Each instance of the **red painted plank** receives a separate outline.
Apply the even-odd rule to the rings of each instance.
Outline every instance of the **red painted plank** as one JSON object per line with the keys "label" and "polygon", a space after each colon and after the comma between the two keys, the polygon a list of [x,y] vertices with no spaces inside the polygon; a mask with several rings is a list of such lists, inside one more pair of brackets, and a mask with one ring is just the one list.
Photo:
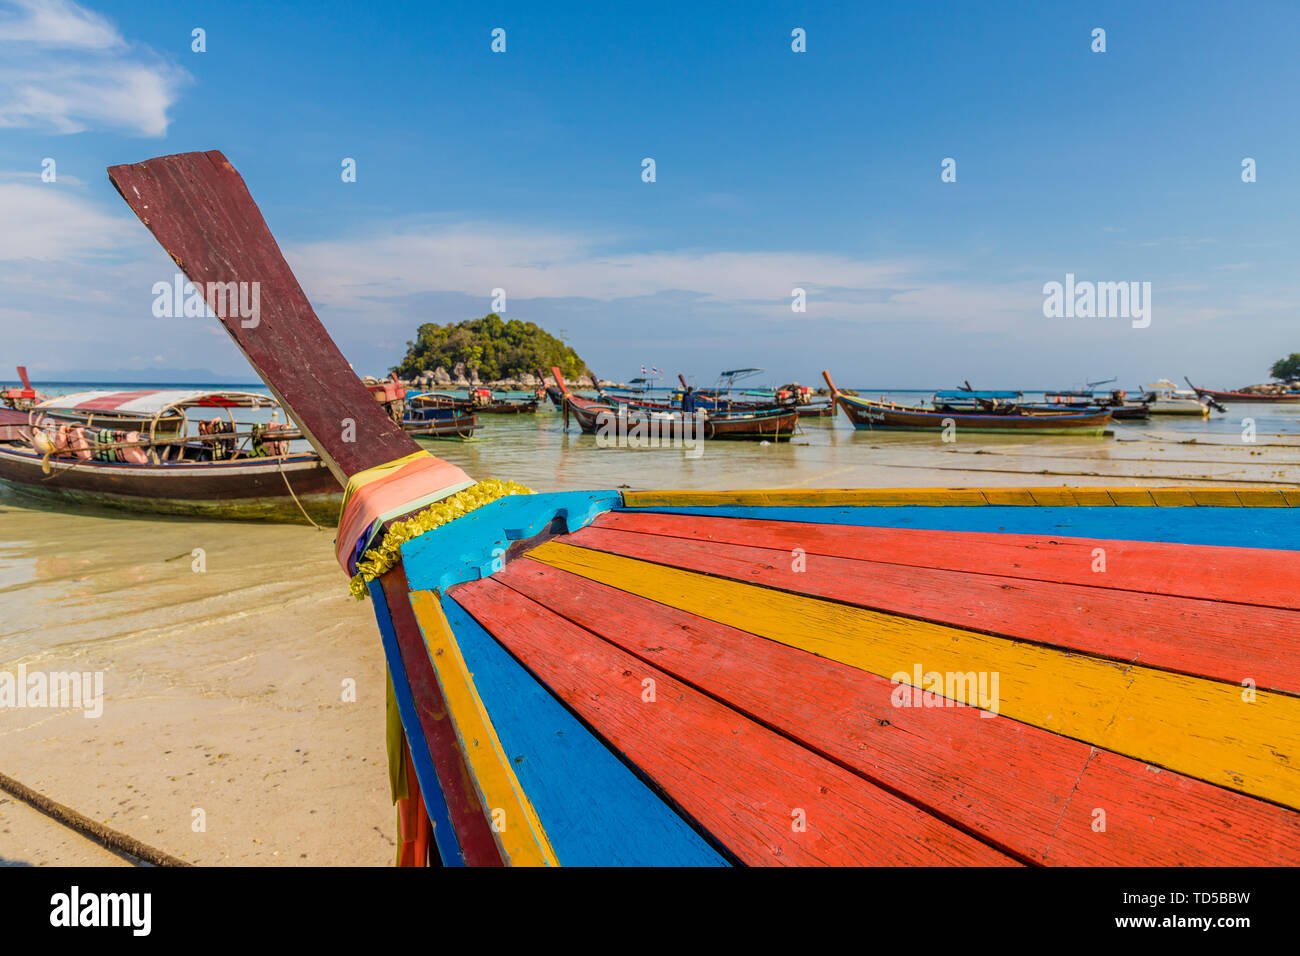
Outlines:
{"label": "red painted plank", "polygon": [[178,154],[108,169],[111,182],[188,278],[206,291],[211,283],[247,283],[249,304],[253,283],[257,283],[259,307],[256,324],[235,312],[218,317],[264,381],[343,482],[354,473],[419,451],[419,446],[394,423],[359,379],[323,327],[281,253],[245,183],[220,151],[212,151]]}
{"label": "red painted plank", "polygon": [[502,860],[486,816],[461,752],[420,630],[409,602],[409,587],[401,563],[380,578],[409,685],[449,813],[466,865],[475,866],[502,866]]}
{"label": "red painted plank", "polygon": [[[894,707],[891,701],[892,685],[883,678],[625,593],[535,561],[514,561],[492,578],[652,665],[896,793],[1026,859],[1061,865],[1300,865],[1300,814],[1002,717],[983,718],[971,707]],[[1106,813],[1105,831],[1092,829],[1098,808]]]}
{"label": "red painted plank", "polygon": [[[741,862],[758,865],[1014,865],[1013,860],[956,829],[578,627],[490,578],[453,588],[454,598],[560,699]],[[645,680],[653,681],[654,701],[644,700]],[[807,829],[795,829],[802,818]]]}
{"label": "red painted plank", "polygon": [[1300,695],[1300,611],[1245,605],[876,562],[810,553],[796,559],[789,551],[617,530],[591,526],[566,539],[567,543],[684,569],[936,622],[1236,684],[1250,677],[1258,687]]}
{"label": "red painted plank", "polygon": [[[1135,591],[1295,609],[1300,609],[1300,563],[1294,552],[1259,549],[1015,534],[882,528],[651,513],[611,512],[598,519],[601,527],[772,548],[866,560]],[[1106,572],[1093,572],[1095,548],[1105,552]]]}

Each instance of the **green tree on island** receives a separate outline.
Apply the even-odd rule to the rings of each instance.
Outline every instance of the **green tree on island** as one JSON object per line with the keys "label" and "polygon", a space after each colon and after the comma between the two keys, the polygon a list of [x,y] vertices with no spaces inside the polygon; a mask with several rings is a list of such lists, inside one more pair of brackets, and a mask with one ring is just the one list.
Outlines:
{"label": "green tree on island", "polygon": [[1300,353],[1292,353],[1289,357],[1279,360],[1272,365],[1271,374],[1274,378],[1287,381],[1300,379]]}
{"label": "green tree on island", "polygon": [[574,350],[533,323],[516,320],[504,320],[495,312],[483,317],[445,325],[425,323],[418,327],[416,341],[407,341],[407,351],[403,361],[392,369],[406,379],[442,367],[450,371],[462,361],[468,369],[476,369],[480,378],[485,381],[515,378],[541,368],[549,371],[552,366],[558,366],[566,377],[575,379],[587,372],[586,365]]}

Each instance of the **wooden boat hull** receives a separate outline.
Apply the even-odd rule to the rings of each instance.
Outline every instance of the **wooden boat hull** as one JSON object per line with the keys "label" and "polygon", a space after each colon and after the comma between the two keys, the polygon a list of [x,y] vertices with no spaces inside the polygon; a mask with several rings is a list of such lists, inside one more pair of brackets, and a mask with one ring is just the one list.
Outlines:
{"label": "wooden boat hull", "polygon": [[414,437],[457,437],[466,438],[471,437],[480,424],[475,414],[455,409],[414,409],[402,421],[402,429]]}
{"label": "wooden boat hull", "polygon": [[473,406],[473,412],[480,414],[527,414],[536,412],[538,407],[538,401],[526,401],[522,402],[499,402],[481,406]]}
{"label": "wooden boat hull", "polygon": [[[1300,623],[1300,566],[1294,549],[1300,536],[1300,494],[1286,489],[994,488],[936,489],[588,492],[503,499],[477,515],[473,531],[443,527],[403,546],[401,577],[371,584],[393,674],[417,675],[395,683],[422,793],[435,817],[475,808],[435,837],[444,862],[495,865],[1244,865],[1300,863],[1300,800],[1292,733],[1280,748],[1268,707],[1300,718],[1294,623]],[[527,821],[521,839],[484,846],[480,823],[511,797]],[[447,754],[422,712],[446,713],[454,741],[494,740],[494,748],[459,743]],[[1125,563],[1123,588],[1093,571],[1098,547]],[[1096,831],[1094,805],[1141,825]],[[1258,702],[1242,703],[1240,673],[1258,674]],[[586,826],[593,793],[601,793],[601,821]],[[1070,799],[1081,788],[1097,797],[1076,806]],[[818,820],[815,842],[798,825]],[[701,763],[726,770],[701,779]],[[490,564],[509,545],[504,568]]]}
{"label": "wooden boat hull", "polygon": [[1150,416],[1146,405],[1121,406],[1113,405],[1096,405],[1034,404],[1019,406],[1032,414],[1045,414],[1082,413],[1086,410],[1091,411],[1105,410],[1110,413],[1112,420],[1145,420]]}
{"label": "wooden boat hull", "polygon": [[834,417],[835,411],[834,402],[823,405],[815,405],[797,406],[798,415],[800,419],[807,418],[829,418]]}
{"label": "wooden boat hull", "polygon": [[0,407],[0,442],[15,441],[20,440],[28,427],[30,419],[29,413],[5,407]]}
{"label": "wooden boat hull", "polygon": [[567,395],[565,407],[584,433],[607,433],[613,436],[633,434],[635,429],[652,432],[662,439],[681,440],[789,440],[797,429],[798,413],[792,409],[734,415],[701,413],[698,417],[685,415],[679,411],[627,403],[609,404],[596,402]]}
{"label": "wooden boat hull", "polygon": [[40,455],[11,446],[0,446],[0,479],[19,493],[44,500],[139,513],[242,520],[303,521],[302,513],[286,487],[286,480],[308,514],[316,521],[336,521],[342,492],[329,469],[314,455],[290,456],[281,463],[275,459],[243,459],[224,462],[147,466],[50,458],[51,475],[43,474]]}
{"label": "wooden boat hull", "polygon": [[1300,393],[1268,394],[1217,391],[1209,389],[1197,388],[1198,394],[1208,397],[1222,404],[1291,404],[1300,403]]}
{"label": "wooden boat hull", "polygon": [[1108,406],[1113,419],[1118,420],[1145,420],[1149,419],[1150,413],[1149,407],[1144,404],[1140,405]]}
{"label": "wooden boat hull", "polygon": [[961,432],[970,433],[1061,435],[1101,435],[1111,420],[1109,411],[1093,411],[1077,414],[1044,412],[1040,414],[1008,415],[988,415],[935,411],[872,402],[839,394],[836,400],[856,429],[867,430],[922,431],[941,431],[953,425]]}

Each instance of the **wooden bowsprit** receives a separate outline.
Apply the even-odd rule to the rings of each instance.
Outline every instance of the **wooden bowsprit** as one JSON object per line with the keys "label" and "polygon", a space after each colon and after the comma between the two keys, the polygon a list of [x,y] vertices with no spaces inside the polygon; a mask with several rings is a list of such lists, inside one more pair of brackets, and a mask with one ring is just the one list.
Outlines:
{"label": "wooden bowsprit", "polygon": [[1278,489],[897,489],[813,491],[532,493],[504,482],[480,481],[416,448],[382,413],[324,332],[239,177],[218,152],[173,156],[109,170],[118,189],[196,284],[260,282],[260,320],[221,315],[226,328],[348,489],[338,540],[339,562],[376,607],[402,732],[389,745],[398,780],[409,756],[441,859],[447,864],[882,864],[927,865],[1300,863],[1300,681],[1294,588],[1300,563],[1300,492]]}

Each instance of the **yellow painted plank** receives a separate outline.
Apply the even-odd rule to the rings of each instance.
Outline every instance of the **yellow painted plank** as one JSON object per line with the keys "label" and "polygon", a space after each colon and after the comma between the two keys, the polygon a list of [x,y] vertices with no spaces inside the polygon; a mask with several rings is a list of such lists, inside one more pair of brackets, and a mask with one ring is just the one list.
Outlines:
{"label": "yellow painted plank", "polygon": [[787,489],[722,491],[669,490],[624,492],[624,503],[630,507],[742,506],[799,506],[854,507],[918,505],[948,506],[1016,505],[1021,506],[1234,506],[1300,506],[1300,490],[1282,488],[1238,489],[1190,487],[1147,488],[1141,487],[1075,487],[1053,486],[990,488]]}
{"label": "yellow painted plank", "polygon": [[951,505],[985,505],[987,501],[982,491],[969,489],[792,489],[713,491],[668,490],[664,491],[629,491],[624,493],[624,503],[633,507],[666,506],[880,506],[914,504]]}
{"label": "yellow painted plank", "polygon": [[[911,674],[918,664],[923,672],[988,674],[998,676],[996,707],[998,714],[1230,788],[1300,809],[1300,698],[1256,691],[1253,702],[1243,701],[1239,686],[1115,662],[717,578],[551,541],[530,551],[528,557],[599,582],[889,679],[898,674]],[[980,703],[957,694],[966,704]]]}
{"label": "yellow painted plank", "polygon": [[1024,488],[989,488],[984,490],[984,496],[988,505],[1017,506],[1032,506],[1036,504],[1032,490]]}
{"label": "yellow painted plank", "polygon": [[1201,488],[1191,488],[1189,492],[1197,506],[1208,507],[1242,507],[1242,503],[1235,490],[1228,488],[1219,489]]}
{"label": "yellow painted plank", "polygon": [[[1066,487],[1051,487],[1030,490],[1034,505],[1040,506],[1061,507],[1075,506],[1078,502],[1074,490]],[[1109,498],[1105,498],[1104,504],[1109,504]]]}
{"label": "yellow painted plank", "polygon": [[1243,505],[1247,507],[1285,507],[1296,504],[1288,499],[1287,494],[1291,489],[1273,488],[1238,489],[1237,494]]}
{"label": "yellow painted plank", "polygon": [[1074,504],[1078,506],[1112,506],[1114,502],[1106,488],[1076,487],[1070,489],[1074,497]]}
{"label": "yellow painted plank", "polygon": [[1115,506],[1155,506],[1155,502],[1151,496],[1149,489],[1138,487],[1111,487],[1104,489]]}
{"label": "yellow painted plank", "polygon": [[411,592],[410,602],[423,635],[455,730],[476,788],[490,817],[502,812],[503,827],[492,826],[493,833],[504,859],[511,866],[555,866],[559,864],[542,824],[506,756],[435,593],[424,590]]}
{"label": "yellow painted plank", "polygon": [[1196,502],[1190,490],[1181,488],[1151,488],[1150,493],[1157,506],[1166,507],[1188,507],[1195,506]]}

